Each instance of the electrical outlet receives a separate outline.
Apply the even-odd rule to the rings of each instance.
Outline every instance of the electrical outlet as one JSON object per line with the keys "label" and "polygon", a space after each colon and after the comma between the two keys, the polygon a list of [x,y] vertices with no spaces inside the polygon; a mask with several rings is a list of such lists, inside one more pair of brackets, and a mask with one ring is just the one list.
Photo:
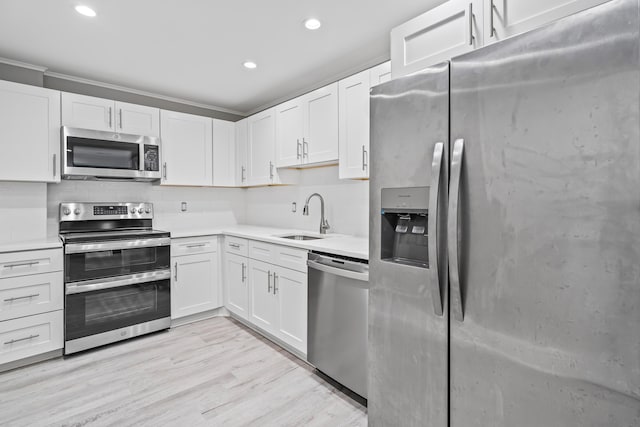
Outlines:
{"label": "electrical outlet", "polygon": [[292,202],[291,210],[294,214],[297,210],[297,206],[296,202]]}
{"label": "electrical outlet", "polygon": [[181,202],[181,210],[182,212],[186,212],[187,210],[187,202]]}

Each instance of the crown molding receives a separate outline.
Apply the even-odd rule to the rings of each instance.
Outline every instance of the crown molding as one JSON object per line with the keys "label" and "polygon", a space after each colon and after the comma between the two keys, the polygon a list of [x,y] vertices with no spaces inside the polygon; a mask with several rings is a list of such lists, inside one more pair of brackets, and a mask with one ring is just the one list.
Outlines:
{"label": "crown molding", "polygon": [[45,73],[48,68],[46,67],[14,60],[8,58],[0,57],[0,63],[18,67],[23,68],[29,69],[42,72]]}

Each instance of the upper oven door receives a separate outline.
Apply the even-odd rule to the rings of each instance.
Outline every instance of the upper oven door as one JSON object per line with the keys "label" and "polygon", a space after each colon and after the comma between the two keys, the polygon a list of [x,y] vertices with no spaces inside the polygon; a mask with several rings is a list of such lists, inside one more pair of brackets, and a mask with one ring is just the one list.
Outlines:
{"label": "upper oven door", "polygon": [[66,283],[146,272],[170,268],[170,237],[107,241],[91,243],[74,243],[65,245],[65,283]]}
{"label": "upper oven door", "polygon": [[160,158],[159,139],[154,137],[141,136],[100,131],[62,127],[62,136],[63,178],[84,177],[126,178],[135,179],[160,179]]}

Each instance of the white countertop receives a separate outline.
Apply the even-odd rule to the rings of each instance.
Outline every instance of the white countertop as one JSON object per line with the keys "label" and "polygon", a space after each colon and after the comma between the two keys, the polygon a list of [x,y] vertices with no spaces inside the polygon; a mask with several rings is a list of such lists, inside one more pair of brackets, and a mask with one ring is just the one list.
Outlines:
{"label": "white countertop", "polygon": [[56,236],[46,238],[31,240],[20,241],[4,243],[0,243],[0,253],[24,251],[48,249],[62,248],[62,241]]}
{"label": "white countertop", "polygon": [[321,236],[317,233],[304,230],[275,228],[246,225],[232,225],[199,229],[169,230],[172,238],[194,237],[208,235],[227,235],[294,247],[352,257],[367,260],[369,247],[367,238],[328,233],[320,239],[314,240],[296,240],[286,239],[278,236],[297,234],[312,236]]}

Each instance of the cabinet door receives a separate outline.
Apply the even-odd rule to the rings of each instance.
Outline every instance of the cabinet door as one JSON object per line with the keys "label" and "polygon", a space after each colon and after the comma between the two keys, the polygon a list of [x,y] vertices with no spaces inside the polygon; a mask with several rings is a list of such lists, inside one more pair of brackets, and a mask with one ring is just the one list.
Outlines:
{"label": "cabinet door", "polygon": [[267,185],[277,182],[274,160],[275,152],[275,107],[250,117],[248,121],[248,168],[247,179],[249,185]]}
{"label": "cabinet door", "polygon": [[276,106],[276,163],[277,167],[288,167],[302,164],[303,113],[303,103],[300,97]]}
{"label": "cabinet door", "polygon": [[374,67],[369,70],[370,74],[370,86],[372,87],[385,82],[391,80],[391,62],[387,61]]}
{"label": "cabinet door", "polygon": [[103,131],[115,131],[115,102],[112,100],[70,93],[62,93],[62,125],[66,126]]}
{"label": "cabinet door", "polygon": [[273,273],[275,270],[274,265],[251,259],[249,261],[249,271],[248,275],[250,302],[249,321],[265,331],[277,335],[277,328],[276,324],[278,316],[278,300],[273,290]]}
{"label": "cabinet door", "polygon": [[278,332],[277,336],[286,343],[305,354],[307,353],[307,274],[285,268],[277,267],[276,274],[274,281],[274,291],[278,299]]}
{"label": "cabinet door", "polygon": [[161,110],[161,125],[163,172],[161,184],[166,185],[198,185],[203,186],[212,185],[212,119],[205,117],[169,111]]}
{"label": "cabinet door", "polygon": [[472,50],[483,45],[483,0],[450,0],[395,28],[391,32],[391,63],[392,79],[412,73]]}
{"label": "cabinet door", "polygon": [[485,37],[485,44],[504,39],[510,36],[528,31],[553,21],[603,3],[609,0],[538,0],[534,1],[528,0],[485,0],[485,27],[484,31]]}
{"label": "cabinet door", "polygon": [[235,155],[235,126],[233,122],[216,119],[212,119],[213,133],[213,185],[231,187],[235,186]]}
{"label": "cabinet door", "polygon": [[0,156],[0,180],[16,181],[60,182],[60,92],[48,89],[4,81],[0,81],[0,138],[2,149]]}
{"label": "cabinet door", "polygon": [[339,81],[339,178],[367,178],[369,174],[368,165],[369,141],[369,104],[370,74],[368,69],[350,77]]}
{"label": "cabinet door", "polygon": [[237,186],[243,186],[247,185],[247,177],[248,155],[247,157],[248,131],[247,125],[248,123],[248,119],[243,119],[235,123],[235,147],[236,153],[235,182]]}
{"label": "cabinet door", "polygon": [[123,133],[159,137],[160,135],[160,110],[157,108],[121,102],[115,102],[116,115],[116,131]]}
{"label": "cabinet door", "polygon": [[314,91],[304,96],[305,110],[304,122],[303,159],[303,163],[318,163],[338,160],[338,84],[336,82],[327,86]]}
{"label": "cabinet door", "polygon": [[217,252],[203,254],[173,257],[172,264],[171,302],[172,310],[171,317],[174,319],[214,309],[220,306],[218,299],[218,269]]}
{"label": "cabinet door", "polygon": [[248,319],[248,258],[234,254],[226,253],[225,284],[226,308],[235,314],[245,319]]}

